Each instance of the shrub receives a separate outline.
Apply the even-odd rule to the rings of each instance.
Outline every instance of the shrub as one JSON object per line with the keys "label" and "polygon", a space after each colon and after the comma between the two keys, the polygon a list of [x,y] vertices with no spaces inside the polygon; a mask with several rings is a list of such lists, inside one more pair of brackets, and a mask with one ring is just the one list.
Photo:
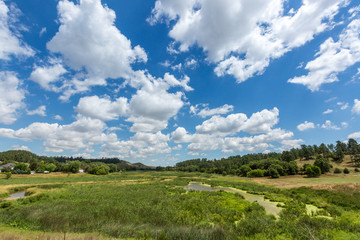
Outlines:
{"label": "shrub", "polygon": [[242,166],[241,166],[239,170],[242,176],[246,176],[248,175],[246,174],[252,170],[249,165],[244,165]]}
{"label": "shrub", "polygon": [[305,172],[308,177],[319,177],[321,174],[321,170],[318,166],[312,165],[308,165],[307,167],[306,165]]}
{"label": "shrub", "polygon": [[[271,164],[269,168],[269,169],[273,169],[277,171],[279,175],[280,175],[282,176],[286,174],[285,173],[284,169],[281,165],[277,164]],[[274,172],[273,170],[272,172]]]}
{"label": "shrub", "polygon": [[357,168],[356,167],[354,171],[356,172],[360,172],[360,170]]}
{"label": "shrub", "polygon": [[107,164],[99,162],[95,162],[86,167],[85,172],[90,173],[88,174],[103,175],[107,175],[109,173],[110,169],[110,168]]}
{"label": "shrub", "polygon": [[6,172],[5,175],[6,175],[6,179],[10,179],[12,175],[12,173],[10,172]]}
{"label": "shrub", "polygon": [[330,171],[331,167],[332,167],[328,159],[323,158],[319,158],[315,160],[314,165],[320,168],[321,169],[321,173],[323,174]]}
{"label": "shrub", "polygon": [[334,173],[337,174],[341,173],[342,172],[339,168],[335,168]]}
{"label": "shrub", "polygon": [[259,169],[254,169],[256,170],[252,170],[247,173],[247,177],[262,177],[264,176],[264,172],[266,171]]}
{"label": "shrub", "polygon": [[26,171],[18,169],[17,170],[13,170],[12,173],[15,174],[30,174],[30,170]]}
{"label": "shrub", "polygon": [[298,173],[299,169],[299,168],[295,161],[291,161],[290,163],[289,161],[289,165],[288,174],[290,175],[294,175]]}
{"label": "shrub", "polygon": [[28,174],[30,173],[30,169],[28,165],[29,164],[23,163],[19,163],[17,164],[16,164],[13,170],[13,173],[16,174]]}
{"label": "shrub", "polygon": [[271,176],[273,178],[279,178],[280,176],[280,175],[276,168],[272,167],[270,167],[267,171],[267,175]]}
{"label": "shrub", "polygon": [[349,174],[350,172],[348,168],[345,168],[343,171],[344,174]]}

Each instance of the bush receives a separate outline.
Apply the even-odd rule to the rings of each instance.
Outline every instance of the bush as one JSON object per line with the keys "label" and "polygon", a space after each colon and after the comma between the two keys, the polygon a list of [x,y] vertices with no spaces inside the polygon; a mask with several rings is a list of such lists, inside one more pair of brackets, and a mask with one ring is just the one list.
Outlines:
{"label": "bush", "polygon": [[17,164],[16,164],[13,170],[13,173],[16,174],[30,174],[30,170],[31,171],[28,165],[29,164],[23,163],[19,163]]}
{"label": "bush", "polygon": [[271,176],[271,178],[279,178],[280,176],[280,175],[276,168],[272,167],[270,167],[267,171],[267,175]]}
{"label": "bush", "polygon": [[[284,169],[281,165],[277,164],[271,164],[268,169],[273,169],[277,171],[279,175],[283,176],[284,174],[285,176],[285,172]],[[269,175],[271,176],[270,173]],[[274,172],[273,170],[272,172]]]}
{"label": "bush", "polygon": [[6,179],[10,179],[12,175],[12,173],[10,172],[6,172],[5,175],[6,175]]}
{"label": "bush", "polygon": [[251,177],[249,178],[256,177],[262,177],[264,176],[264,172],[266,171],[259,169],[254,169],[256,170],[252,170],[247,173],[247,177]]}
{"label": "bush", "polygon": [[345,168],[343,171],[344,174],[349,174],[350,172],[348,168]]}
{"label": "bush", "polygon": [[336,174],[340,174],[342,172],[341,169],[337,168],[335,168],[334,173]]}
{"label": "bush", "polygon": [[321,170],[318,166],[312,165],[308,165],[307,167],[306,165],[305,172],[308,177],[319,177],[321,174]]}
{"label": "bush", "polygon": [[331,167],[332,167],[328,159],[323,158],[319,158],[315,160],[314,165],[320,168],[321,169],[321,173],[323,174],[330,171]]}
{"label": "bush", "polygon": [[360,170],[357,168],[356,167],[354,171],[356,172],[360,172]]}
{"label": "bush", "polygon": [[248,175],[246,174],[252,170],[249,165],[245,165],[241,166],[239,170],[241,175],[243,176],[247,176]]}
{"label": "bush", "polygon": [[30,174],[30,170],[26,171],[18,169],[17,170],[13,170],[12,173],[15,174]]}
{"label": "bush", "polygon": [[95,162],[86,167],[85,172],[90,173],[88,174],[101,175],[107,175],[109,173],[110,169],[110,168],[107,164],[100,162]]}

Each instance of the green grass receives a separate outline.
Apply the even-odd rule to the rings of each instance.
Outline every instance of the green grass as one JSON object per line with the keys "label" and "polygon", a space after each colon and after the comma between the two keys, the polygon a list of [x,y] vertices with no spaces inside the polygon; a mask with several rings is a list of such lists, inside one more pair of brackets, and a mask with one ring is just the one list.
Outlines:
{"label": "green grass", "polygon": [[[0,200],[0,224],[4,224],[10,228],[51,233],[94,233],[113,238],[158,239],[308,239],[312,238],[325,239],[360,239],[360,194],[356,191],[333,192],[325,190],[316,190],[304,187],[292,189],[281,189],[252,182],[243,179],[196,173],[158,172],[128,172],[101,176],[82,174],[43,176],[17,176],[10,180],[0,180],[2,187],[22,189],[31,187],[32,195],[15,201]],[[259,204],[246,201],[241,195],[222,191],[214,192],[186,192],[183,188],[191,181],[199,181],[215,186],[232,187],[256,194],[263,194],[268,199],[281,202],[284,207],[279,219],[267,214]],[[311,217],[306,214],[306,204],[312,204],[320,209],[320,217]]]}

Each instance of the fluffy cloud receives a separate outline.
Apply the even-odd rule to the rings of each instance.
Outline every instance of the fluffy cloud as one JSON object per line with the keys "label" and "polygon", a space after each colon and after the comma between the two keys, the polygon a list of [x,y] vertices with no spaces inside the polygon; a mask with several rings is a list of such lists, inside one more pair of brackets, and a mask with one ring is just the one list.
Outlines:
{"label": "fluffy cloud", "polygon": [[102,146],[102,150],[105,155],[111,154],[115,154],[121,158],[128,158],[132,159],[137,158],[144,158],[152,156],[163,153],[170,153],[172,149],[168,146],[169,136],[165,135],[160,132],[152,133],[147,133],[141,132],[143,133],[137,133],[133,136],[127,141],[112,141],[108,142]]}
{"label": "fluffy cloud", "polygon": [[357,19],[352,21],[340,35],[338,41],[336,41],[332,38],[327,39],[324,43],[321,44],[320,49],[316,54],[316,58],[306,64],[305,69],[309,71],[308,74],[288,80],[288,82],[300,84],[304,85],[312,91],[318,91],[322,84],[338,81],[337,74],[344,71],[349,67],[360,61],[360,47],[359,49],[360,41],[360,20]]}
{"label": "fluffy cloud", "polygon": [[298,125],[297,128],[299,131],[304,131],[306,130],[315,128],[315,124],[311,122],[305,121],[305,122]]}
{"label": "fluffy cloud", "polygon": [[322,113],[325,114],[329,114],[333,112],[333,110],[331,109],[327,109],[327,110]]}
{"label": "fluffy cloud", "polygon": [[102,5],[100,0],[83,0],[77,5],[72,2],[67,0],[59,1],[58,7],[59,19],[61,24],[59,30],[47,45],[48,49],[54,52],[60,53],[64,58],[66,63],[73,69],[78,70],[85,68],[89,75],[107,78],[117,78],[121,77],[126,78],[132,73],[131,63],[138,61],[147,61],[147,55],[141,47],[137,46],[132,48],[130,40],[125,37],[116,27],[114,24],[116,16],[114,11]]}
{"label": "fluffy cloud", "polygon": [[342,110],[346,110],[349,106],[349,104],[345,102],[337,102],[337,105],[340,106],[341,111]]}
{"label": "fluffy cloud", "polygon": [[334,124],[329,120],[326,120],[324,124],[321,125],[321,128],[331,130],[340,130],[340,128]]}
{"label": "fluffy cloud", "polygon": [[239,83],[257,74],[261,74],[273,59],[281,57],[283,54],[312,40],[315,34],[322,32],[331,25],[331,19],[337,14],[338,10],[347,1],[343,0],[324,0],[314,1],[304,0],[299,8],[288,13],[284,11],[284,0],[274,0],[270,1],[264,0],[247,1],[233,0],[218,1],[196,0],[173,1],[169,0],[157,0],[151,16],[148,20],[152,25],[164,19],[175,23],[169,33],[170,37],[180,44],[179,51],[187,51],[191,46],[198,45],[207,53],[208,60],[218,64],[214,72],[219,76],[229,74],[234,75]]}
{"label": "fluffy cloud", "polygon": [[[296,142],[290,142],[291,138],[293,137],[293,133],[279,128],[273,130],[273,126],[278,122],[279,109],[275,108],[271,110],[264,109],[260,112],[254,113],[249,119],[245,114],[239,113],[226,116],[228,117],[214,116],[196,127],[196,132],[193,134],[188,133],[184,127],[178,127],[171,135],[171,139],[176,143],[189,143],[187,149],[190,154],[196,154],[200,152],[220,149],[225,153],[229,153],[247,151],[253,152],[256,151],[264,151],[269,148],[273,147],[272,142],[279,142],[285,146],[288,142],[287,147],[292,143],[293,147]],[[247,137],[229,137],[229,135],[233,135],[241,131],[243,131],[254,135]],[[298,143],[303,140],[297,140]]]}
{"label": "fluffy cloud", "polygon": [[359,139],[360,139],[360,132],[355,132],[353,133],[348,135],[348,138]]}
{"label": "fluffy cloud", "polygon": [[106,129],[106,125],[100,120],[88,118],[79,115],[76,121],[67,125],[60,125],[56,123],[53,124],[36,122],[31,124],[27,127],[15,130],[4,128],[0,128],[0,137],[13,138],[27,141],[36,140],[43,140],[46,152],[61,152],[64,150],[70,150],[77,151],[81,149],[86,149],[90,148],[95,144],[99,144],[115,137],[113,134],[107,135],[102,132]]}
{"label": "fluffy cloud", "polygon": [[278,123],[278,119],[279,109],[275,108],[271,110],[264,109],[260,112],[254,113],[249,119],[245,114],[241,113],[228,115],[227,117],[215,116],[205,121],[200,125],[196,127],[197,133],[218,135],[224,136],[234,134],[240,131],[243,131],[251,134],[264,133],[270,131],[273,126]]}
{"label": "fluffy cloud", "polygon": [[30,76],[30,80],[31,80],[37,83],[42,87],[47,90],[55,91],[59,91],[60,89],[53,84],[58,81],[59,81],[61,76],[67,72],[67,71],[63,66],[62,64],[58,63],[55,64],[51,66],[47,66],[39,67],[41,66],[36,66]]}
{"label": "fluffy cloud", "polygon": [[136,76],[131,79],[129,84],[134,87],[139,88],[129,101],[130,117],[126,120],[135,124],[129,130],[135,132],[156,132],[164,129],[167,127],[167,123],[169,119],[175,116],[184,104],[182,98],[184,94],[180,91],[173,93],[169,93],[168,90],[173,87],[180,87],[187,91],[194,90],[187,85],[190,79],[186,76],[182,79],[178,80],[172,75],[166,73],[163,78],[155,78],[144,71],[137,71]]}
{"label": "fluffy cloud", "polygon": [[354,107],[353,105],[351,112],[352,110],[352,113],[360,115],[360,101],[357,99],[355,99],[354,102]]}
{"label": "fluffy cloud", "polygon": [[27,110],[27,115],[35,115],[46,116],[46,106],[42,105],[43,106],[39,106],[37,109],[30,111],[31,110]]}
{"label": "fluffy cloud", "polygon": [[20,150],[31,151],[29,147],[27,146],[21,145],[23,146],[18,145],[14,145],[11,147],[15,150]]}
{"label": "fluffy cloud", "polygon": [[0,72],[0,122],[6,124],[10,124],[17,120],[17,114],[18,110],[24,107],[23,99],[25,98],[25,91],[20,88],[20,82],[15,73],[11,72]]}
{"label": "fluffy cloud", "polygon": [[[10,22],[16,22],[10,18],[16,17],[16,14],[10,14],[10,10],[6,5],[3,0],[0,0],[0,60],[10,60],[10,55],[20,56],[24,56],[26,57],[34,55],[34,51],[28,46],[19,39],[18,35],[11,31],[12,26]],[[19,11],[17,8],[15,11]]]}
{"label": "fluffy cloud", "polygon": [[282,146],[278,149],[281,151],[287,151],[293,148],[300,148],[300,146],[304,141],[301,139],[287,139],[289,140],[285,140],[281,141]]}
{"label": "fluffy cloud", "polygon": [[[203,118],[205,118],[209,116],[226,114],[234,110],[234,106],[226,104],[222,106],[217,108],[209,109],[207,105],[202,104],[202,105],[197,104],[196,106],[191,106],[190,109],[190,113],[197,115]],[[201,106],[205,107],[203,109],[199,110],[200,106]]]}
{"label": "fluffy cloud", "polygon": [[76,111],[85,116],[105,121],[114,120],[118,119],[121,116],[126,116],[129,110],[128,103],[126,98],[122,97],[117,98],[113,103],[108,97],[104,98],[100,98],[97,96],[91,96],[89,97],[84,97],[80,99],[78,104],[76,108]]}
{"label": "fluffy cloud", "polygon": [[[74,94],[88,91],[92,86],[103,86],[107,84],[105,79],[110,78],[116,79],[119,78],[130,79],[134,74],[131,64],[138,62],[147,62],[147,55],[142,47],[138,46],[132,47],[131,41],[124,36],[115,26],[116,13],[105,5],[102,5],[100,0],[80,0],[79,4],[75,4],[71,1],[63,0],[58,3],[58,10],[60,26],[58,31],[54,37],[47,43],[47,47],[51,52],[60,54],[64,62],[70,69],[74,70],[78,73],[62,83],[60,89],[64,94],[59,98],[65,102]],[[32,80],[38,83],[47,90],[58,91],[60,90],[51,84],[58,81],[60,76],[66,72],[62,65],[57,64],[50,66],[40,67],[36,66],[31,76]]]}

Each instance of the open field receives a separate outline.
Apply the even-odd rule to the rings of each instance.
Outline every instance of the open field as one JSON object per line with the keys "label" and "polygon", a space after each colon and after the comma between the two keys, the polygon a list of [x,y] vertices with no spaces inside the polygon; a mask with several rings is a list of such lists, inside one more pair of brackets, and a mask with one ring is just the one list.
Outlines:
{"label": "open field", "polygon": [[[15,175],[10,179],[0,179],[0,188],[2,199],[0,203],[0,236],[4,239],[65,239],[84,239],[215,239],[296,239],[360,239],[360,193],[358,188],[342,187],[353,185],[359,187],[360,177],[354,174],[347,176],[335,176],[329,175],[312,179],[301,176],[283,177],[278,179],[260,178],[249,179],[241,177],[224,176],[211,174],[170,172],[125,172],[101,176],[82,174]],[[187,192],[183,189],[190,181],[202,182],[215,186],[239,189],[255,194],[260,194],[273,201],[279,202],[283,209],[278,218],[267,214],[264,208],[255,202],[250,204],[241,194],[221,191],[213,192]],[[17,191],[25,191],[27,196],[17,200],[4,200],[9,194]],[[308,216],[305,206],[310,204],[320,210]],[[316,188],[329,189],[334,191],[305,188],[300,186],[311,186]]]}

